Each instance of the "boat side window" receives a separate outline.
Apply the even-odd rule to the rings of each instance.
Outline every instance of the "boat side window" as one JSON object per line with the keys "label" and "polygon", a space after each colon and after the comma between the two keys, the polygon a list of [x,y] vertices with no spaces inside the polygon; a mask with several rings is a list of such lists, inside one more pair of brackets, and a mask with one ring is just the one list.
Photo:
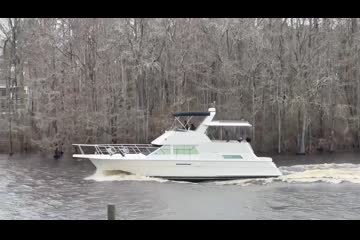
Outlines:
{"label": "boat side window", "polygon": [[[188,155],[199,154],[199,153],[195,146],[183,145],[174,145],[173,148],[173,154],[178,155]],[[167,155],[171,154],[170,146],[163,146],[154,154],[159,155]]]}
{"label": "boat side window", "polygon": [[180,145],[178,146],[174,146],[174,154],[178,155],[187,154],[198,154],[198,151],[195,146],[184,145]]}
{"label": "boat side window", "polygon": [[157,155],[170,154],[170,146],[164,146],[160,148],[155,154]]}
{"label": "boat side window", "polygon": [[223,155],[223,158],[226,159],[242,159],[244,158],[240,155],[238,154],[236,155]]}

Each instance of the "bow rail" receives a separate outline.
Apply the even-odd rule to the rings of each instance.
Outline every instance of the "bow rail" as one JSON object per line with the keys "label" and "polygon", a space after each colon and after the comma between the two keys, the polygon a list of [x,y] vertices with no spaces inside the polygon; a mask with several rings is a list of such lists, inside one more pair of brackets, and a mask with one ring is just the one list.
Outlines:
{"label": "bow rail", "polygon": [[77,155],[78,154],[96,154],[105,155],[122,154],[120,155],[124,156],[127,154],[142,154],[147,155],[160,148],[151,144],[71,144],[75,147]]}

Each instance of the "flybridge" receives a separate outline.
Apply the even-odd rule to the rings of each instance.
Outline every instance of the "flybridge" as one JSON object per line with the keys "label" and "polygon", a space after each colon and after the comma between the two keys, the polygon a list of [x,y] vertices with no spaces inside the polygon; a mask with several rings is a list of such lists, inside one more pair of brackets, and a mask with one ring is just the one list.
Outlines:
{"label": "flybridge", "polygon": [[[160,136],[151,142],[152,144],[157,145],[196,145],[211,142],[206,132],[208,128],[212,126],[217,127],[250,127],[252,126],[249,122],[241,120],[240,121],[232,120],[218,120],[212,121],[216,113],[216,108],[209,108],[208,112],[181,112],[173,114],[175,117],[175,123],[177,122],[174,127],[171,128],[171,130],[166,131]],[[204,116],[203,120],[197,127],[190,123],[191,119],[196,116]],[[179,119],[182,117],[189,117],[183,122]]]}
{"label": "flybridge", "polygon": [[199,128],[204,130],[208,127],[210,126],[229,127],[250,127],[252,126],[249,122],[241,120],[240,121],[232,120],[216,120],[214,121],[212,120],[216,112],[215,108],[209,108],[209,112],[182,112],[174,113],[173,115],[179,122],[182,126],[182,127],[186,129],[186,126],[183,125],[178,118],[181,117],[190,117],[188,120],[187,125],[191,118],[197,116],[201,116],[208,117],[200,124]]}

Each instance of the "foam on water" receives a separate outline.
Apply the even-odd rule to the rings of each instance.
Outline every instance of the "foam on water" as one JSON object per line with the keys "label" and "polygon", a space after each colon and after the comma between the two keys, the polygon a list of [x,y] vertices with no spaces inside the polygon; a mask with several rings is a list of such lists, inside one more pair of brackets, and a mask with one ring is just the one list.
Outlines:
{"label": "foam on water", "polygon": [[250,179],[245,179],[233,180],[219,181],[213,182],[217,185],[238,185],[242,186],[257,185],[262,185],[271,183],[278,180],[278,178],[252,178]]}
{"label": "foam on water", "polygon": [[162,183],[167,182],[173,182],[187,184],[196,184],[198,183],[184,181],[166,180],[168,179],[157,178],[144,176],[125,173],[121,171],[110,171],[108,172],[97,172],[94,174],[90,176],[85,178],[85,180],[92,180],[100,182],[109,181],[150,181]]}
{"label": "foam on water", "polygon": [[289,167],[284,167],[280,168],[284,175],[279,177],[282,181],[287,182],[321,182],[336,183],[334,184],[345,182],[360,183],[360,164],[323,164],[305,165],[301,165]]}
{"label": "foam on water", "polygon": [[101,182],[106,181],[151,181],[162,182],[166,182],[169,180],[164,179],[148,177],[139,175],[129,174],[119,171],[111,171],[107,172],[97,172],[94,174],[90,176],[85,178],[85,180],[92,180]]}
{"label": "foam on water", "polygon": [[284,175],[276,178],[243,179],[241,180],[226,181],[216,182],[217,185],[237,185],[246,186],[255,184],[260,185],[268,184],[274,182],[301,183],[305,183],[324,182],[329,183],[336,184],[344,182],[356,183],[360,183],[360,164],[337,164],[333,163],[331,164],[321,164],[301,165],[297,165],[286,167],[280,167],[279,169]]}

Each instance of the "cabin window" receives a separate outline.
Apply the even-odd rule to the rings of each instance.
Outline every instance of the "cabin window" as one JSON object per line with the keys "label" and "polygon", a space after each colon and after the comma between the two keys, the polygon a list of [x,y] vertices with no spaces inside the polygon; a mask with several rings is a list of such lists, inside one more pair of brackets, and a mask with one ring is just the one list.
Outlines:
{"label": "cabin window", "polygon": [[198,152],[196,148],[194,147],[196,146],[179,145],[181,146],[174,146],[173,151],[174,149],[174,154],[178,155],[189,154],[198,154]]}
{"label": "cabin window", "polygon": [[160,155],[167,155],[171,153],[170,148],[170,146],[164,146],[160,148],[155,154]]}
{"label": "cabin window", "polygon": [[[181,145],[174,145],[173,148],[173,154],[176,155],[186,155],[199,154],[199,153],[195,146]],[[160,155],[167,155],[171,154],[171,151],[170,146],[164,146],[158,150],[155,154]]]}
{"label": "cabin window", "polygon": [[243,159],[241,155],[223,155],[223,158],[226,159]]}

